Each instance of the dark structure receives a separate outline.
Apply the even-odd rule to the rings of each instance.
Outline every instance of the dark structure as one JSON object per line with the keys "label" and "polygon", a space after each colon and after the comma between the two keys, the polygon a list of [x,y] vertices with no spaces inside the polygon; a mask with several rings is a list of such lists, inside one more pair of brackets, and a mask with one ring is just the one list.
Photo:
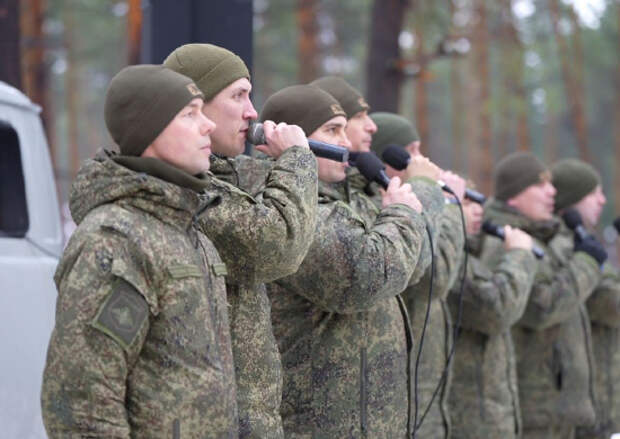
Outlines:
{"label": "dark structure", "polygon": [[145,0],[143,4],[142,63],[160,63],[178,46],[189,43],[210,43],[225,47],[239,55],[251,71],[252,59],[253,0],[217,0],[213,1],[199,0]]}

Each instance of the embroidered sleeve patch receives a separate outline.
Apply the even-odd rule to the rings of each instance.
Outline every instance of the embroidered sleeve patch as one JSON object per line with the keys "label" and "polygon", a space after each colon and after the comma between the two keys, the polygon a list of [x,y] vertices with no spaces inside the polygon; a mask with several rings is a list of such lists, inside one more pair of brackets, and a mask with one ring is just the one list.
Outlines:
{"label": "embroidered sleeve patch", "polygon": [[105,333],[119,343],[124,349],[128,349],[135,340],[138,334],[148,319],[148,307],[147,303],[141,294],[137,291],[133,285],[122,279],[118,278],[113,285],[112,291],[101,306],[92,324],[92,326]]}

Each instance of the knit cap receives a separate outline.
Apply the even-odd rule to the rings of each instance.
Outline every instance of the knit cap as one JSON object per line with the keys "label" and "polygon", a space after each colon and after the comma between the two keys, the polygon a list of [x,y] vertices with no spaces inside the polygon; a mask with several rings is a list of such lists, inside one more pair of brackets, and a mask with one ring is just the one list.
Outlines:
{"label": "knit cap", "polygon": [[377,126],[377,131],[372,137],[371,150],[380,157],[387,146],[393,144],[400,146],[404,148],[412,142],[420,140],[419,136],[415,127],[409,120],[397,114],[386,112],[374,112],[369,115]]}
{"label": "knit cap", "polygon": [[327,121],[337,116],[346,116],[345,112],[334,97],[320,88],[310,85],[293,85],[285,88],[273,94],[266,100],[260,115],[260,121],[271,120],[277,123],[283,122],[300,126],[308,136]]}
{"label": "knit cap", "polygon": [[346,113],[348,120],[361,111],[367,111],[370,107],[363,97],[361,93],[342,78],[337,76],[324,76],[310,83],[310,84],[320,88],[333,96],[340,104]]}
{"label": "knit cap", "polygon": [[119,146],[121,154],[129,156],[140,156],[144,151],[169,124],[184,107],[197,97],[203,99],[203,94],[192,80],[160,65],[132,65],[123,69],[112,78],[105,97],[104,112],[105,123],[113,139]]}
{"label": "knit cap", "polygon": [[527,152],[517,152],[508,155],[499,161],[495,170],[495,197],[499,200],[506,201],[517,195],[528,187],[542,182],[545,174],[549,172],[546,167],[534,154]]}
{"label": "knit cap", "polygon": [[243,60],[231,51],[215,45],[194,43],[181,46],[174,50],[164,61],[165,66],[192,79],[198,86],[203,93],[207,102],[213,98],[222,90],[235,81],[242,78],[250,79],[250,74]]}
{"label": "knit cap", "polygon": [[551,166],[553,184],[556,189],[555,204],[555,210],[559,211],[576,203],[594,190],[601,182],[600,174],[589,164],[580,160],[570,158],[560,160]]}

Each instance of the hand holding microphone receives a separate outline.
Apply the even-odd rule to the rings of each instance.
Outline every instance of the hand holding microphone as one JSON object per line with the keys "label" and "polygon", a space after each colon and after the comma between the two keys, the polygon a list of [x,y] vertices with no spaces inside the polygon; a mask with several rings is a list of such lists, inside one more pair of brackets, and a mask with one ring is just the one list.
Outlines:
{"label": "hand holding microphone", "polygon": [[[488,220],[485,220],[482,225],[482,230],[486,233],[493,236],[497,237],[504,241],[507,236],[504,228],[497,225]],[[521,231],[518,229],[511,228],[507,230],[510,235],[510,242],[506,245],[512,245],[517,246],[526,244],[524,238],[518,234],[513,233],[518,230]],[[538,247],[532,244],[531,246],[531,250],[534,254],[536,258],[541,259],[544,257],[544,251]]]}
{"label": "hand holding microphone", "polygon": [[[303,146],[308,145],[311,151],[318,157],[324,158],[340,162],[347,162],[349,158],[349,153],[348,149],[341,146],[333,145],[305,138],[304,134],[303,140],[299,139],[297,141],[302,143],[294,143],[283,147],[278,144],[277,135],[273,134],[279,130],[286,131],[291,127],[295,127],[303,133],[302,129],[294,125],[278,124],[272,132],[271,126],[276,124],[271,121],[265,121],[265,124],[259,123],[252,123],[249,128],[247,134],[247,141],[254,145],[259,145],[257,149],[277,158],[279,155],[273,155],[268,153],[272,148],[276,154],[280,150],[280,154],[289,147],[295,145]],[[299,132],[293,137],[298,138]],[[289,137],[283,134],[282,137]]]}

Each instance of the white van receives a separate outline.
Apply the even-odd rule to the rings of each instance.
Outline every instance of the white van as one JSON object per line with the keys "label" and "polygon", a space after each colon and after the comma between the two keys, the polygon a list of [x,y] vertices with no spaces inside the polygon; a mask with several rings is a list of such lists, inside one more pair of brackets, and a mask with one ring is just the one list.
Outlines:
{"label": "white van", "polygon": [[2,437],[25,439],[46,437],[41,417],[40,392],[47,347],[54,322],[56,294],[53,276],[63,246],[58,204],[49,151],[39,115],[41,109],[18,90],[0,81],[0,428]]}

